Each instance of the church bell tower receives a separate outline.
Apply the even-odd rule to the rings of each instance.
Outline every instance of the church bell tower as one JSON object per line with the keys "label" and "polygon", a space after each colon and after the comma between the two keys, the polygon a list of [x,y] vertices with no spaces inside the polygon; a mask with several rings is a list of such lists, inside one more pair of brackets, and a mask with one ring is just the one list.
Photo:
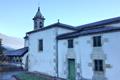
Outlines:
{"label": "church bell tower", "polygon": [[44,20],[45,20],[44,16],[42,16],[40,9],[40,7],[38,7],[38,10],[36,14],[33,19],[34,21],[34,30],[40,29],[44,27]]}

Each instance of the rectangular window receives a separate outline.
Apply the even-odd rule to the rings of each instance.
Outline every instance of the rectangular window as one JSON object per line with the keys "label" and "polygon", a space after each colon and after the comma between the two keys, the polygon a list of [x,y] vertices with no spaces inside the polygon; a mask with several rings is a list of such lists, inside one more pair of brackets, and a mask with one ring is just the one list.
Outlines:
{"label": "rectangular window", "polygon": [[101,47],[102,45],[101,40],[101,36],[96,36],[94,37],[93,38],[93,47]]}
{"label": "rectangular window", "polygon": [[38,49],[39,51],[43,51],[43,40],[41,38],[38,42]]}
{"label": "rectangular window", "polygon": [[103,60],[94,60],[94,70],[97,71],[103,71]]}
{"label": "rectangular window", "polygon": [[73,48],[73,39],[69,39],[71,40],[68,40],[68,48]]}

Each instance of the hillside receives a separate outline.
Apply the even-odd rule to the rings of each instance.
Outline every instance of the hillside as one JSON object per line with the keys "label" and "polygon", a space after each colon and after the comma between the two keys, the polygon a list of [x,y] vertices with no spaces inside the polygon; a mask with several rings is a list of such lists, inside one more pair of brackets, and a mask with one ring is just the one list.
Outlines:
{"label": "hillside", "polygon": [[3,46],[9,49],[18,49],[24,47],[24,40],[20,38],[13,37],[5,35],[0,33],[0,37],[2,40],[2,46]]}

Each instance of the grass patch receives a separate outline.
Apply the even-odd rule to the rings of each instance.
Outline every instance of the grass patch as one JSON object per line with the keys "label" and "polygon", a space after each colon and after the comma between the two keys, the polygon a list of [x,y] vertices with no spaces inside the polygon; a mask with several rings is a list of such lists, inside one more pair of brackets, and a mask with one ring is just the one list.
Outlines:
{"label": "grass patch", "polygon": [[17,78],[21,80],[49,80],[44,77],[34,75],[23,72],[24,73],[20,73],[16,75]]}

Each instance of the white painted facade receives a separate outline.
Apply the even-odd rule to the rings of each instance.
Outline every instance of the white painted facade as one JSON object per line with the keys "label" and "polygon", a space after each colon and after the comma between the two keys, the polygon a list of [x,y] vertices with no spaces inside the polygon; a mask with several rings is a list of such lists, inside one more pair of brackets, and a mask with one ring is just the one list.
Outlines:
{"label": "white painted facade", "polygon": [[[79,37],[74,39],[74,48],[69,52],[70,49],[67,48],[67,40],[59,40],[59,49],[58,47],[59,51],[59,74],[60,72],[59,76],[65,78],[67,78],[67,68],[66,70],[67,64],[66,60],[67,58],[66,56],[68,53],[69,57],[72,52],[73,54],[73,55],[76,60],[76,72],[77,74],[81,73],[81,76],[88,79],[92,79],[93,73],[92,66],[90,66],[90,63],[92,63],[91,56],[92,53],[97,53],[99,54],[100,51],[100,54],[105,54],[106,60],[106,64],[105,62],[106,66],[106,75],[105,75],[107,79],[108,80],[119,80],[120,78],[119,74],[120,74],[119,68],[120,69],[119,65],[120,57],[119,59],[120,55],[120,47],[119,43],[120,39],[120,32],[113,32],[113,33],[97,34],[97,35],[101,35],[102,37],[102,43],[103,45],[101,49],[99,48],[93,48],[92,43],[92,37],[96,35],[92,35]],[[80,75],[76,75],[76,80],[78,80],[78,76]],[[99,57],[100,59],[99,55],[97,55]],[[102,80],[104,79],[99,79]],[[103,56],[102,58],[104,58]],[[78,66],[80,67],[77,67]]]}
{"label": "white painted facade", "polygon": [[[68,29],[53,25],[55,27],[44,29],[42,31],[42,27],[40,30],[34,32],[34,31],[27,34],[28,39],[27,40],[25,43],[26,44],[25,46],[29,47],[29,50],[27,54],[29,56],[28,61],[29,61],[28,66],[28,70],[31,72],[37,71],[38,72],[50,75],[56,77],[60,77],[66,79],[68,79],[68,74],[69,76],[68,69],[68,60],[70,59],[74,59],[75,61],[75,78],[76,80],[80,80],[83,78],[90,80],[119,80],[120,78],[119,73],[120,75],[120,69],[119,65],[120,55],[119,56],[120,51],[120,47],[119,43],[120,39],[120,31],[104,33],[93,34],[71,38],[57,40],[59,39],[55,38],[59,35],[66,33],[69,33],[74,31],[76,30],[72,30]],[[93,68],[95,64],[92,62],[97,59],[99,59],[103,60],[103,65],[104,71],[102,72],[95,72]],[[102,47],[93,47],[93,37],[95,36],[101,36],[102,40]],[[43,51],[39,51],[38,48],[38,42],[41,38],[43,41]],[[116,23],[112,24],[111,23],[103,26],[110,27],[120,27],[120,23]],[[72,48],[68,48],[68,41],[69,39],[73,39],[74,47]],[[23,60],[23,61],[25,65],[26,56],[25,56]]]}
{"label": "white painted facade", "polygon": [[25,70],[26,68],[26,60],[28,53],[26,53],[22,58],[22,66]]}
{"label": "white painted facade", "polygon": [[[28,51],[22,58],[22,66],[25,70],[26,69],[27,59],[28,54],[29,55]],[[24,46],[27,47],[29,47],[29,39],[27,38],[25,38],[24,42]]]}
{"label": "white painted facade", "polygon": [[[53,28],[43,31],[38,32],[30,34],[29,37],[29,46],[30,44],[29,48],[29,52],[28,50],[30,60],[29,65],[29,71],[40,71],[42,73],[48,74],[54,76],[56,75],[56,61],[55,63],[56,59],[56,39],[57,33],[60,34],[67,32],[69,32],[72,30],[64,30],[60,28]],[[44,43],[43,47],[43,51],[40,52],[38,49],[38,41],[41,39],[43,39],[43,45]]]}

